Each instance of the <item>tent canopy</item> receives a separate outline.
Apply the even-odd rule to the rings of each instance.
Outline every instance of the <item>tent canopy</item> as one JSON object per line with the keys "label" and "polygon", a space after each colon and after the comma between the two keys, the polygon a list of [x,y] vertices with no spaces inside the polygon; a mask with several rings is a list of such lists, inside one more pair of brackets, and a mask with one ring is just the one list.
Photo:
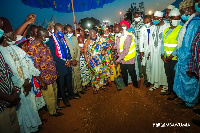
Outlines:
{"label": "tent canopy", "polygon": [[[22,3],[31,7],[34,7],[42,9],[43,8],[51,8],[56,11],[60,12],[71,13],[72,11],[72,7],[71,0],[21,0]],[[104,4],[107,4],[112,2],[116,0],[74,0],[74,11],[77,12],[89,11],[89,10],[98,8],[102,8]]]}

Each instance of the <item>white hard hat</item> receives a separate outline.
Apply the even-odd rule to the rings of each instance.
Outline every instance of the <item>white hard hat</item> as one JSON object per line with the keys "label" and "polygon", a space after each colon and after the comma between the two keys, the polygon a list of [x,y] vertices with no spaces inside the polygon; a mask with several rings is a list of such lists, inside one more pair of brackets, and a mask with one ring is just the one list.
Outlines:
{"label": "white hard hat", "polygon": [[170,4],[167,8],[167,9],[171,9],[171,10],[175,8],[175,6],[171,5]]}
{"label": "white hard hat", "polygon": [[180,16],[181,15],[180,12],[178,8],[174,8],[174,9],[170,11],[169,16],[169,17],[174,16]]}
{"label": "white hard hat", "polygon": [[163,17],[163,12],[159,11],[156,11],[154,14],[154,16],[161,17]]}

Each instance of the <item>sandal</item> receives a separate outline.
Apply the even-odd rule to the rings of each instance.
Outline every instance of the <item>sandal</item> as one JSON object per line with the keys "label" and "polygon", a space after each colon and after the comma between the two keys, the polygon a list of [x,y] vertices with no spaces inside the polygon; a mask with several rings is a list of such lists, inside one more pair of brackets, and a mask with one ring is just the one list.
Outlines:
{"label": "sandal", "polygon": [[109,90],[105,87],[101,87],[100,90],[108,91],[106,90]]}
{"label": "sandal", "polygon": [[157,88],[153,86],[154,87],[152,87],[148,90],[151,91],[158,89]]}

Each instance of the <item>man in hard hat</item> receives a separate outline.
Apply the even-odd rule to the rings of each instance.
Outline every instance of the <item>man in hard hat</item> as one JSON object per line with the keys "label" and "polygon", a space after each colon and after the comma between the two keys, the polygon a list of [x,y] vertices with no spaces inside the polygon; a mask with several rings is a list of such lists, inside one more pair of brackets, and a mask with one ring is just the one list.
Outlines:
{"label": "man in hard hat", "polygon": [[169,15],[170,11],[174,9],[175,7],[176,6],[170,5],[166,8],[165,13],[165,21],[169,23]]}
{"label": "man in hard hat", "polygon": [[174,92],[176,93],[178,97],[182,99],[184,102],[177,104],[184,108],[193,108],[198,101],[199,87],[199,83],[197,78],[189,71],[188,72],[191,54],[191,45],[194,38],[200,26],[200,18],[199,13],[194,13],[196,12],[194,6],[193,0],[186,0],[181,2],[179,6],[182,20],[186,21],[181,30],[178,38],[177,53],[177,57],[178,61],[175,67],[175,76],[173,88]]}
{"label": "man in hard hat", "polygon": [[180,12],[179,9],[175,8],[174,9],[170,11],[169,16],[170,27],[164,30],[163,35],[163,42],[161,46],[161,59],[163,60],[165,69],[165,72],[167,76],[168,88],[168,92],[163,92],[163,94],[171,94],[171,96],[166,100],[173,100],[177,97],[175,93],[173,91],[173,86],[174,82],[175,72],[174,68],[177,62],[176,52],[177,48],[176,47],[178,43],[178,37],[180,30],[182,27],[180,24],[181,20],[180,16]]}
{"label": "man in hard hat", "polygon": [[155,85],[148,90],[152,91],[158,88],[159,88],[162,84],[163,88],[167,89],[167,78],[165,73],[164,64],[161,58],[160,59],[161,47],[161,43],[163,40],[163,34],[164,30],[170,26],[170,24],[165,22],[164,23],[163,16],[163,12],[159,11],[154,12],[153,21],[154,26],[152,28],[150,35],[150,44],[151,48],[150,52],[151,60],[151,72],[150,80],[151,84],[153,84]]}

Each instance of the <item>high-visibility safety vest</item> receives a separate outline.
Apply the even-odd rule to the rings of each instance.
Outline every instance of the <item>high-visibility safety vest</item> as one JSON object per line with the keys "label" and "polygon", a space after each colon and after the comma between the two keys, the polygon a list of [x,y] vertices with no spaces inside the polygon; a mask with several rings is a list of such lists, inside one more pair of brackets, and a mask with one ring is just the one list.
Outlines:
{"label": "high-visibility safety vest", "polygon": [[[132,42],[130,46],[128,54],[124,57],[124,61],[127,61],[135,57],[136,56],[136,52],[135,43],[133,37],[132,38]],[[125,30],[124,34],[125,35],[120,37],[119,45],[120,53],[124,52],[123,51],[125,41],[128,35],[134,36],[133,35],[133,34],[126,31]]]}
{"label": "high-visibility safety vest", "polygon": [[[176,47],[178,43],[177,38],[178,35],[180,30],[182,27],[183,26],[179,25],[167,36],[167,39],[166,36],[167,34],[170,28],[170,27],[164,30],[163,34],[164,50],[168,57],[170,56]],[[177,56],[175,56],[171,59],[173,60],[177,60]]]}

